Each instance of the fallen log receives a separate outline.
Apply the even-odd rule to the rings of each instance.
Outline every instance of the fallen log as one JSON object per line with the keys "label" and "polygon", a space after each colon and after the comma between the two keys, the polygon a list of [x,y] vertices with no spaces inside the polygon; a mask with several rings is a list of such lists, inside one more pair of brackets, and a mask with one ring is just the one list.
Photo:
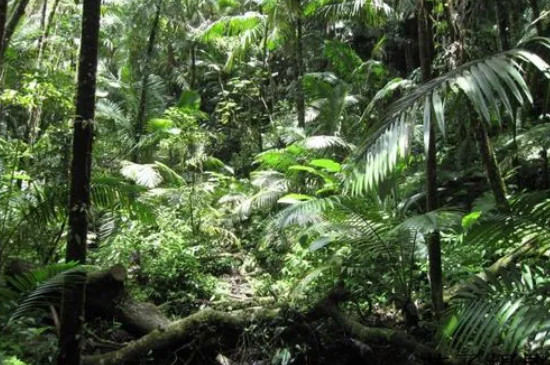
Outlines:
{"label": "fallen log", "polygon": [[[254,319],[247,310],[229,313],[212,310],[205,310],[171,323],[155,305],[135,301],[124,291],[125,269],[119,265],[106,271],[90,274],[88,283],[89,287],[88,306],[89,310],[100,308],[104,315],[109,313],[129,329],[144,336],[117,350],[98,355],[84,356],[82,365],[115,365],[132,362],[141,358],[152,351],[178,347],[192,343],[195,339],[212,337],[218,339],[237,338]],[[430,364],[456,364],[461,362],[442,356],[439,352],[420,342],[405,332],[387,328],[368,327],[363,325],[340,310],[339,304],[349,298],[347,289],[338,287],[311,310],[305,318],[310,318],[322,316],[330,318],[346,332],[349,337],[365,345],[389,345],[398,349],[406,349],[418,360]],[[499,259],[488,268],[469,279],[446,290],[444,299],[447,301],[476,277],[486,279],[488,275],[498,275],[522,259],[536,252],[537,246],[536,241],[528,241],[511,253]]]}
{"label": "fallen log", "polygon": [[[235,315],[208,309],[193,314],[183,319],[171,323],[164,327],[156,329],[150,333],[139,339],[131,342],[121,349],[98,355],[85,356],[81,365],[117,365],[131,362],[139,359],[151,352],[170,348],[179,347],[198,338],[207,338],[233,341],[236,346],[236,340],[247,324],[254,320],[258,315],[246,313]],[[259,316],[263,319],[273,316],[277,311],[263,311]]]}
{"label": "fallen log", "polygon": [[402,331],[391,329],[365,326],[346,315],[334,303],[328,302],[324,302],[317,306],[316,310],[333,319],[339,326],[343,328],[350,337],[363,343],[370,345],[391,345],[398,349],[405,349],[409,351],[419,360],[426,361],[430,364],[453,364],[452,360],[443,356],[437,351],[419,342],[413,337]]}
{"label": "fallen log", "polygon": [[88,274],[86,291],[86,314],[87,318],[94,318],[98,317],[105,318],[114,319],[122,324],[125,329],[138,336],[143,336],[157,329],[168,325],[170,321],[162,312],[159,308],[150,303],[139,302],[133,299],[127,292],[124,286],[127,275],[126,269],[121,265],[116,265],[108,269],[90,273]]}
{"label": "fallen log", "polygon": [[[245,330],[247,326],[255,321],[263,321],[274,317],[278,310],[261,310],[256,312],[244,311],[237,313],[227,313],[208,309],[193,314],[183,319],[171,323],[166,326],[156,329],[143,337],[127,344],[124,348],[98,355],[84,356],[82,365],[115,365],[129,363],[141,358],[152,351],[157,351],[185,346],[198,338],[214,338],[218,341],[223,342],[234,340]],[[348,335],[356,340],[366,344],[392,346],[409,351],[415,355],[418,359],[427,361],[431,364],[446,364],[454,362],[445,359],[437,351],[426,346],[404,332],[392,329],[367,327],[352,319],[342,312],[337,305],[348,297],[342,294],[342,288],[338,288],[317,305],[305,316],[303,320],[313,320],[324,317],[330,317],[345,330]],[[194,346],[201,347],[202,343],[195,343]]]}

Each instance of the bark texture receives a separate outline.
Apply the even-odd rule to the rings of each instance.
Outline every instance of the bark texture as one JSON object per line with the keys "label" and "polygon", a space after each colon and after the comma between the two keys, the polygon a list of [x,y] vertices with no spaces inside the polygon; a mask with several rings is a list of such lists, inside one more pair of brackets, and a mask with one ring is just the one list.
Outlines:
{"label": "bark texture", "polygon": [[506,186],[502,177],[492,146],[486,127],[482,121],[477,121],[477,132],[481,158],[487,173],[487,178],[493,193],[498,209],[502,212],[509,212],[510,208],[509,203],[506,197]]}
{"label": "bark texture", "polygon": [[[81,42],[76,100],[76,104],[73,139],[69,204],[69,229],[66,253],[66,261],[76,261],[82,264],[86,263],[86,245],[88,226],[88,219],[87,214],[90,202],[90,192],[92,149],[94,128],[96,77],[101,4],[101,0],[84,0],[83,7]],[[61,321],[59,344],[58,365],[80,365],[81,335],[84,319],[85,285],[78,285],[69,291],[65,291],[62,298]]]}
{"label": "bark texture", "polygon": [[0,69],[2,66],[1,61],[2,57],[1,56],[3,53],[3,42],[2,42],[5,31],[7,18],[8,6],[8,0],[0,0]]}
{"label": "bark texture", "polygon": [[135,341],[130,342],[128,345],[119,350],[99,355],[87,356],[84,358],[83,365],[117,365],[122,364],[136,360],[144,356],[152,350],[159,350],[184,344],[191,341],[199,334],[202,336],[220,336],[224,334],[237,334],[242,331],[247,320],[247,316],[236,316],[229,314],[212,310],[205,310],[191,315],[183,319],[171,323],[164,327],[156,329],[147,335]]}
{"label": "bark texture", "polygon": [[141,91],[137,114],[135,132],[135,139],[134,154],[133,158],[134,162],[139,163],[141,159],[141,153],[140,144],[145,126],[147,116],[146,114],[146,110],[148,95],[148,89],[151,66],[151,61],[159,25],[161,9],[161,1],[159,0],[157,6],[154,18],[149,36],[143,71],[141,86]]}
{"label": "bark texture", "polygon": [[86,313],[88,318],[93,318],[98,317],[110,320],[113,319],[121,323],[126,330],[137,336],[143,336],[155,330],[155,329],[164,327],[170,323],[167,317],[157,307],[152,304],[135,301],[125,290],[124,283],[127,275],[125,269],[121,266],[117,265],[107,270],[100,271],[89,274],[87,282],[86,295],[87,299],[86,304]]}
{"label": "bark texture", "polygon": [[305,129],[305,97],[302,83],[303,81],[304,69],[303,46],[303,28],[302,9],[301,2],[298,0],[298,8],[296,18],[295,60],[296,84],[296,106],[297,110],[298,126]]}
{"label": "bark texture", "polygon": [[[431,17],[431,5],[425,0],[417,0],[417,9],[419,44],[419,51],[422,74],[422,81],[427,82],[432,79],[432,63],[434,50],[432,24]],[[443,290],[441,260],[441,251],[440,234],[436,230],[431,236],[428,244],[429,266],[429,276],[431,288],[432,305],[437,318],[443,310]],[[426,146],[426,211],[429,212],[438,209],[437,192],[437,164],[436,145],[435,128],[434,123],[430,123],[429,130],[428,146]]]}
{"label": "bark texture", "polygon": [[[243,311],[228,313],[208,309],[193,314],[183,319],[158,327],[140,339],[131,342],[121,349],[98,355],[86,356],[83,361],[83,365],[114,365],[130,363],[141,358],[152,351],[165,350],[189,345],[193,341],[197,339],[220,342],[230,346],[236,345],[235,339],[244,332],[247,326],[252,323],[272,319],[278,312],[277,310]],[[440,363],[441,355],[436,351],[422,344],[412,337],[401,331],[391,329],[367,327],[349,317],[339,309],[339,303],[349,298],[349,293],[342,288],[338,287],[323,300],[316,305],[303,319],[309,321],[314,321],[322,317],[331,317],[350,337],[367,344],[388,345],[406,349],[419,358],[428,359],[434,364]],[[201,347],[200,343],[193,345]]]}

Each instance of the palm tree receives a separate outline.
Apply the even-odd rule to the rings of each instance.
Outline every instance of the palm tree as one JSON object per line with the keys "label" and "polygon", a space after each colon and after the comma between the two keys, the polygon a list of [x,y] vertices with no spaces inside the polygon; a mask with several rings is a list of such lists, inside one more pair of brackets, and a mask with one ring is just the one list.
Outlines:
{"label": "palm tree", "polygon": [[[88,211],[90,207],[90,195],[92,148],[94,128],[96,82],[101,4],[101,0],[85,0],[83,6],[81,43],[77,90],[73,140],[73,155],[71,165],[71,173],[69,203],[69,230],[66,254],[66,262],[74,261],[84,264],[86,260],[86,250],[88,226]],[[58,365],[74,365],[80,363],[81,335],[84,318],[85,284],[77,286],[71,290],[65,289],[62,302],[61,323],[59,343]]]}
{"label": "palm tree", "polygon": [[[353,193],[358,194],[371,189],[387,177],[394,168],[398,158],[408,154],[409,137],[418,111],[423,114],[424,128],[424,138],[427,155],[427,211],[437,208],[435,173],[435,124],[445,134],[444,100],[446,92],[464,93],[482,119],[478,125],[480,136],[480,150],[496,200],[502,210],[506,212],[506,201],[503,184],[485,128],[492,123],[491,110],[501,122],[500,108],[503,104],[507,112],[513,116],[511,97],[521,105],[526,101],[532,102],[532,98],[523,76],[518,61],[534,65],[547,76],[549,66],[537,55],[522,48],[502,52],[484,59],[471,62],[430,81],[426,80],[411,93],[394,102],[383,114],[381,122],[373,126],[374,131],[359,150],[355,158],[357,164],[354,172],[347,183]],[[434,271],[431,276],[432,280],[441,274],[437,267],[437,244],[434,244],[432,255],[434,262]],[[436,288],[434,295],[434,308],[442,308],[442,291]],[[430,74],[429,66],[424,62],[423,74]],[[548,47],[548,40],[539,38],[535,40]]]}
{"label": "palm tree", "polygon": [[[428,82],[432,77],[432,66],[434,50],[431,15],[431,8],[425,0],[419,0],[417,3],[418,39],[420,61],[422,73],[422,82]],[[429,263],[429,274],[431,289],[432,303],[436,317],[439,317],[443,307],[443,290],[441,260],[441,239],[438,230],[434,231],[429,239],[428,249]],[[438,208],[437,189],[437,164],[435,132],[435,126],[431,124],[427,127],[426,151],[426,211],[430,212]]]}

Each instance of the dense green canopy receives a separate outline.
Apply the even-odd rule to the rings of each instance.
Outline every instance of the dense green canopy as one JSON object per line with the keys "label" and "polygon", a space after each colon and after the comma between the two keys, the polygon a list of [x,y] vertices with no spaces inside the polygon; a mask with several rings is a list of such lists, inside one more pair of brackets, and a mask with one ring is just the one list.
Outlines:
{"label": "dense green canopy", "polygon": [[80,0],[0,0],[0,325],[0,364],[90,364],[96,361],[174,364],[282,364],[433,363],[434,355],[459,364],[467,353],[483,364],[504,356],[544,359],[550,349],[549,252],[550,244],[549,100],[550,96],[550,0]]}

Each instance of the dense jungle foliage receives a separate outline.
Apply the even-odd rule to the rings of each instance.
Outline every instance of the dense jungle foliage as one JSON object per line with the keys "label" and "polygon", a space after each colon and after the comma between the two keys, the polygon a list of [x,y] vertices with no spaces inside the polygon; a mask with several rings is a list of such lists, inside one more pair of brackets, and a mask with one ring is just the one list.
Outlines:
{"label": "dense jungle foliage", "polygon": [[550,0],[0,0],[0,365],[217,364],[550,364],[550,171],[550,82]]}

